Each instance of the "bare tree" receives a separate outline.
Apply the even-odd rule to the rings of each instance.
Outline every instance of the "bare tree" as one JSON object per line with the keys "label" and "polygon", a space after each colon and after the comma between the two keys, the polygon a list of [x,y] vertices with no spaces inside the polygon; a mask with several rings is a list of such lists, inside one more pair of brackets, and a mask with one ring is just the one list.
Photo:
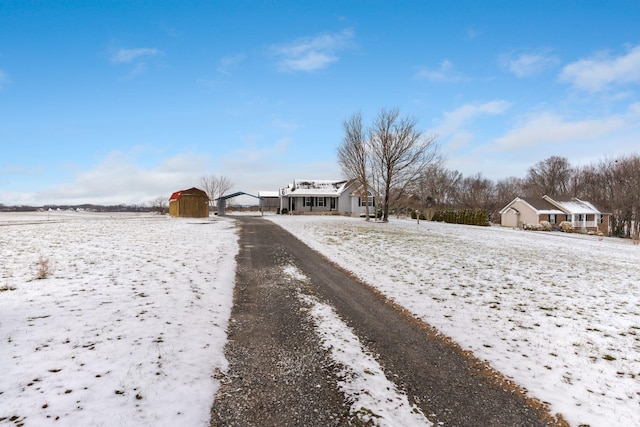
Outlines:
{"label": "bare tree", "polygon": [[517,197],[524,195],[523,181],[521,178],[513,177],[506,178],[500,179],[496,182],[495,187],[496,207],[492,213],[492,219],[500,221],[499,209],[500,210]]}
{"label": "bare tree", "polygon": [[599,175],[597,169],[592,165],[575,168],[570,191],[573,197],[583,198],[590,201],[595,202],[599,201],[603,199],[603,192],[604,188],[599,181]]}
{"label": "bare tree", "polygon": [[151,206],[156,212],[162,215],[165,213],[167,206],[167,200],[164,196],[159,196],[153,201]]}
{"label": "bare tree", "polygon": [[461,207],[486,210],[491,213],[496,203],[495,190],[495,186],[492,180],[483,177],[481,173],[477,173],[476,175],[462,179],[459,186],[457,194],[457,203]]}
{"label": "bare tree", "polygon": [[213,175],[206,175],[201,177],[201,184],[205,192],[210,200],[210,206],[213,207],[215,206],[215,199],[223,195],[231,189],[233,185],[232,181],[228,177],[221,175],[222,176]]}
{"label": "bare tree", "polygon": [[640,239],[640,193],[637,188],[640,188],[640,156],[636,155],[630,155],[628,156],[622,156],[614,160],[606,160],[601,163],[600,169],[605,177],[608,186],[609,206],[611,207],[613,231],[615,235],[627,237],[632,237],[636,240]]}
{"label": "bare tree", "polygon": [[370,216],[369,207],[369,156],[367,143],[360,113],[356,113],[343,122],[344,135],[342,144],[337,148],[338,161],[343,174],[346,178],[354,180],[358,182],[362,188],[362,192],[361,196],[365,201],[365,215],[367,222]]}
{"label": "bare tree", "polygon": [[440,159],[439,148],[436,143],[436,136],[424,137],[421,131],[416,130],[417,121],[415,118],[401,117],[398,109],[386,110],[382,109],[369,130],[369,142],[371,149],[371,161],[378,183],[377,193],[383,198],[382,207],[384,222],[388,221],[389,209],[394,202],[405,196],[407,190],[429,167]]}
{"label": "bare tree", "polygon": [[566,157],[552,156],[539,162],[534,166],[529,168],[525,184],[528,196],[539,197],[546,195],[551,195],[562,196],[569,195],[574,171]]}
{"label": "bare tree", "polygon": [[426,207],[441,208],[447,207],[453,205],[455,201],[460,182],[463,178],[462,174],[456,170],[445,169],[440,161],[432,165],[421,175],[417,184],[419,188],[418,192],[422,195],[421,199],[425,202]]}

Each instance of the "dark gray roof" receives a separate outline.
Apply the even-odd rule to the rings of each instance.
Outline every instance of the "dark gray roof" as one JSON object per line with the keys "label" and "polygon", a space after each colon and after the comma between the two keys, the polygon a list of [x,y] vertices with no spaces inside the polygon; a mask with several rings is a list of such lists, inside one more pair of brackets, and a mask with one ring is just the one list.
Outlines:
{"label": "dark gray roof", "polygon": [[558,210],[558,208],[546,200],[540,197],[529,197],[520,199],[524,201],[529,204],[537,210],[539,211],[546,210]]}

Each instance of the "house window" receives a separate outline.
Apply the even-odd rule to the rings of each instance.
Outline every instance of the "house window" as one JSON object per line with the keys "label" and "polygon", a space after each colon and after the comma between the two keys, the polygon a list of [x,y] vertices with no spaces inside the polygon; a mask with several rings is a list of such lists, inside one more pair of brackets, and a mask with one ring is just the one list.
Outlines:
{"label": "house window", "polygon": [[304,197],[303,204],[303,206],[308,207],[312,206],[312,198],[310,197]]}
{"label": "house window", "polygon": [[368,206],[374,206],[374,198],[370,192],[367,193],[369,194],[367,200],[364,200],[361,196],[359,199],[359,206],[366,206],[368,202]]}
{"label": "house window", "polygon": [[600,224],[602,224],[604,222],[603,219],[603,215],[599,214],[596,214],[596,222]]}
{"label": "house window", "polygon": [[571,222],[572,220],[572,216],[571,214],[567,214],[566,217],[566,221]]}
{"label": "house window", "polygon": [[578,214],[578,219],[576,219],[580,222],[583,222],[585,219],[585,215],[583,214]]}
{"label": "house window", "polygon": [[325,198],[323,197],[318,197],[317,200],[317,206],[320,207],[324,207],[325,205]]}
{"label": "house window", "polygon": [[549,223],[554,224],[556,223],[556,214],[549,214]]}

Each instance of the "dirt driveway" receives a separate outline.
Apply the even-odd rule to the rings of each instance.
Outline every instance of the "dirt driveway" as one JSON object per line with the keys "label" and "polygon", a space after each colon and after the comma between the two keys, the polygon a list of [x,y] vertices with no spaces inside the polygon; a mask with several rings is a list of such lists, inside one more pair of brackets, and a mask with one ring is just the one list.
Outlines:
{"label": "dirt driveway", "polygon": [[[523,399],[524,393],[432,329],[386,301],[383,297],[325,259],[278,226],[259,217],[239,217],[240,239],[234,303],[225,353],[230,365],[213,405],[211,426],[356,426],[367,424],[349,411],[351,404],[340,391],[338,385],[337,366],[320,344],[304,305],[298,297],[300,292],[311,295],[332,306],[384,369],[386,376],[405,392],[411,403],[417,405],[434,425],[457,426],[529,426],[564,425],[563,421],[553,418],[538,402]],[[302,283],[293,281],[283,274],[283,267],[292,264],[311,280]]]}

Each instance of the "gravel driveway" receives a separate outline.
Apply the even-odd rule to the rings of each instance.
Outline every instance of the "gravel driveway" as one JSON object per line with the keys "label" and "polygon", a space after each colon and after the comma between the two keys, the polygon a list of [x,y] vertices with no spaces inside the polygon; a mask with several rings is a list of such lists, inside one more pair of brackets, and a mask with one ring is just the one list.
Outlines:
{"label": "gravel driveway", "polygon": [[[524,393],[500,375],[425,324],[414,319],[380,295],[328,261],[277,225],[258,217],[239,217],[240,239],[234,303],[225,351],[230,364],[212,408],[211,426],[357,426],[370,424],[349,411],[351,404],[340,391],[336,374],[339,368],[320,344],[304,304],[298,297],[300,293],[311,295],[331,306],[360,339],[400,390],[404,391],[412,404],[417,405],[434,425],[457,426],[528,426],[567,425],[563,421],[551,416],[540,403],[523,397]],[[283,274],[283,267],[293,265],[311,279],[305,282],[295,281]]]}

